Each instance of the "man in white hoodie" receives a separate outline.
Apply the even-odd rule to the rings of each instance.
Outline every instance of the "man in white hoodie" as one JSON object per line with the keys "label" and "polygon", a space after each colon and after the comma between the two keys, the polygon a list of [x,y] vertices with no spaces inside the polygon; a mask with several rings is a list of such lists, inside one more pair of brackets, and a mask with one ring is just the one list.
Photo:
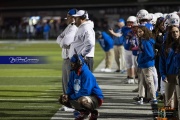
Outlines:
{"label": "man in white hoodie", "polygon": [[[75,19],[72,15],[76,14],[77,10],[76,9],[72,9],[68,11],[66,21],[67,25],[68,25],[62,33],[57,37],[57,41],[56,41],[60,46],[62,49],[62,56],[63,60],[62,69],[62,81],[63,93],[66,94],[67,90],[68,83],[70,71],[70,66],[69,51],[71,43],[74,41],[74,37],[76,33],[77,29],[77,26],[75,24]],[[68,111],[69,109],[67,107],[63,106],[61,110]]]}
{"label": "man in white hoodie", "polygon": [[93,60],[95,48],[95,33],[93,27],[94,29],[94,24],[93,22],[89,20],[87,11],[83,10],[79,10],[76,14],[72,15],[75,17],[75,23],[78,28],[78,32],[77,30],[74,40],[71,45],[70,48],[69,58],[70,58],[75,54],[75,50],[73,49],[76,49],[77,53],[78,54],[83,56],[85,60],[85,62],[91,71],[93,72]]}

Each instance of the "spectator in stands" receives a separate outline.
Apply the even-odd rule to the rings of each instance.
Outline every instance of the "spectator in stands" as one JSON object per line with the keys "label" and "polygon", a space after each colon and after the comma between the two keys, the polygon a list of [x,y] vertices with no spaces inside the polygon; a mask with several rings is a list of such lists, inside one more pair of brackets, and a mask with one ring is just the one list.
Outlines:
{"label": "spectator in stands", "polygon": [[44,39],[48,41],[49,39],[49,33],[51,28],[49,24],[49,21],[45,22],[45,24],[43,28],[43,31]]}
{"label": "spectator in stands", "polygon": [[35,29],[32,23],[27,23],[26,27],[27,39],[26,38],[27,41],[31,39],[33,39],[34,34],[35,30]]}

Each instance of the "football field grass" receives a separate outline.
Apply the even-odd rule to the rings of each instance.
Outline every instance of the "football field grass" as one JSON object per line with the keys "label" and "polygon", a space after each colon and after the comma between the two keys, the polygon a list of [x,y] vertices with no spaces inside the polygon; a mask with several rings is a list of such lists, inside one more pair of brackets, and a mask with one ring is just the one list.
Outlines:
{"label": "football field grass", "polygon": [[[13,120],[11,119],[18,120],[49,120],[56,112],[61,106],[57,101],[60,94],[62,94],[61,77],[62,72],[61,69],[62,63],[61,52],[61,48],[55,43],[25,43],[18,42],[20,43],[0,43],[0,56],[46,56],[49,62],[46,64],[0,64],[0,120]],[[104,58],[104,53],[98,44],[96,44],[95,50],[94,65],[94,69]]]}

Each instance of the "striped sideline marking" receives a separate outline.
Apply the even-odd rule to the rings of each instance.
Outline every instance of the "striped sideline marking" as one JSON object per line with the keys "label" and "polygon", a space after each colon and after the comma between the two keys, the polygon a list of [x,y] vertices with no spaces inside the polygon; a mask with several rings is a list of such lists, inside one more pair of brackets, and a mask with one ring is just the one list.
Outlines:
{"label": "striped sideline marking", "polygon": [[38,108],[36,107],[41,108],[43,107],[44,108],[55,108],[52,106],[24,106],[24,108]]}
{"label": "striped sideline marking", "polygon": [[4,100],[11,101],[57,101],[57,99],[43,98],[31,99],[32,98],[28,99],[30,98],[20,99],[16,98],[18,99],[13,99],[7,98],[9,99],[0,99],[0,101],[6,101]]}
{"label": "striped sideline marking", "polygon": [[25,41],[15,40],[7,40],[3,41],[0,41],[0,43],[10,43],[10,44],[14,43],[21,44],[19,43],[24,44],[35,44],[39,43],[37,44],[41,43],[45,44],[44,43],[46,44],[47,42],[47,44],[52,43],[56,43],[55,39],[54,41],[52,40],[47,41],[43,40],[33,40],[29,41],[23,40]]}
{"label": "striped sideline marking", "polygon": [[12,78],[17,77],[17,78],[20,77],[18,78],[25,77],[29,77],[29,78],[33,77],[37,77],[41,78],[44,77],[42,78],[46,77],[44,78],[54,77],[52,78],[58,77],[62,77],[60,76],[0,76],[1,77],[11,78],[14,77]]}
{"label": "striped sideline marking", "polygon": [[60,85],[56,84],[54,85],[0,85],[0,87],[14,87],[12,86],[21,87],[58,87]]}

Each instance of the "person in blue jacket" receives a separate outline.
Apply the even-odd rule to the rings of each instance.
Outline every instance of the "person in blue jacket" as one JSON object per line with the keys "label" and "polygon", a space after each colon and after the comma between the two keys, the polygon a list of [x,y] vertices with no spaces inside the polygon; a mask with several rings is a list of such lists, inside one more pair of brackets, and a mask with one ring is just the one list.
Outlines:
{"label": "person in blue jacket", "polygon": [[139,26],[137,32],[139,40],[139,48],[137,60],[138,64],[139,72],[139,92],[139,101],[136,102],[139,104],[143,104],[143,99],[145,96],[145,85],[147,85],[148,90],[150,94],[151,99],[151,103],[153,104],[157,104],[157,102],[155,88],[153,76],[153,67],[155,67],[155,61],[154,57],[155,57],[153,45],[155,44],[155,40],[153,38],[152,40],[152,35],[150,31],[144,26]]}
{"label": "person in blue jacket", "polygon": [[90,119],[95,120],[97,120],[98,115],[98,111],[96,109],[101,106],[103,101],[103,96],[104,98],[102,91],[97,82],[96,79],[85,63],[85,62],[82,56],[80,55],[74,54],[72,58],[71,59],[71,71],[69,80],[68,84],[68,88],[66,94],[61,95],[59,99],[59,102],[64,105],[71,108],[73,108],[77,111],[74,111],[75,120],[82,120],[84,119],[91,113]]}
{"label": "person in blue jacket", "polygon": [[165,32],[167,32],[164,25],[165,19],[164,17],[159,17],[157,20],[153,30],[152,33],[154,37],[155,41],[154,50],[155,48],[155,66],[157,71],[158,81],[158,92],[159,90],[161,94],[160,95],[158,99],[162,101],[164,101],[164,82],[161,81],[161,76],[159,70],[159,61],[160,53],[163,43],[165,42],[167,33]]}
{"label": "person in blue jacket", "polygon": [[176,57],[177,53],[176,51],[180,48],[178,47],[180,44],[180,38],[179,36],[180,34],[178,26],[170,26],[168,33],[167,38],[165,42],[162,47],[162,50],[160,55],[159,64],[159,69],[162,80],[165,84],[165,104],[166,106],[170,106],[172,109],[176,109],[178,107],[177,104],[177,98],[176,93],[179,92],[176,88],[176,85],[179,84],[176,78],[178,74],[178,68],[174,66],[175,62],[176,61],[174,61],[177,56]]}
{"label": "person in blue jacket", "polygon": [[[114,33],[114,31],[113,30],[109,30],[109,32],[113,35],[117,37],[122,37],[124,50],[124,56],[125,62],[127,73],[127,77],[125,81],[125,83],[130,84],[134,84],[135,72],[135,68],[134,70],[135,64],[135,57],[133,55],[131,49],[130,51],[131,44],[130,42],[132,38],[132,35],[129,33],[132,31],[131,28],[134,23],[138,21],[137,20],[135,16],[129,16],[126,21],[126,26],[123,26],[121,30],[121,34]],[[125,72],[124,69],[122,73]]]}
{"label": "person in blue jacket", "polygon": [[49,24],[49,21],[48,21],[44,24],[43,31],[44,39],[48,41],[49,39],[49,35],[51,28]]}
{"label": "person in blue jacket", "polygon": [[124,37],[122,35],[122,29],[125,25],[125,20],[121,18],[120,18],[117,23],[117,28],[113,31],[111,28],[109,31],[111,34],[114,41],[114,48],[115,60],[117,64],[117,70],[114,72],[117,72],[124,73],[126,69],[126,64],[124,56],[125,52],[124,54],[124,45],[123,47]]}
{"label": "person in blue jacket", "polygon": [[96,38],[100,45],[103,50],[104,50],[105,54],[105,68],[101,69],[102,72],[109,72],[113,71],[111,70],[114,57],[114,52],[113,45],[114,47],[114,42],[110,35],[109,35],[105,32],[104,31],[100,32],[102,31],[97,31],[96,34]]}
{"label": "person in blue jacket", "polygon": [[133,31],[132,32],[132,27],[136,22],[137,24],[137,20],[135,16],[129,16],[126,21],[126,26],[122,28],[122,34],[125,39],[124,38],[123,44],[125,51],[125,55],[124,53],[126,63],[127,73],[127,82],[125,83],[129,84],[133,84],[135,83],[134,81],[136,74],[135,70],[136,66],[135,60],[136,58],[133,54],[131,48],[133,42],[131,41],[134,41],[134,36],[135,38]]}

